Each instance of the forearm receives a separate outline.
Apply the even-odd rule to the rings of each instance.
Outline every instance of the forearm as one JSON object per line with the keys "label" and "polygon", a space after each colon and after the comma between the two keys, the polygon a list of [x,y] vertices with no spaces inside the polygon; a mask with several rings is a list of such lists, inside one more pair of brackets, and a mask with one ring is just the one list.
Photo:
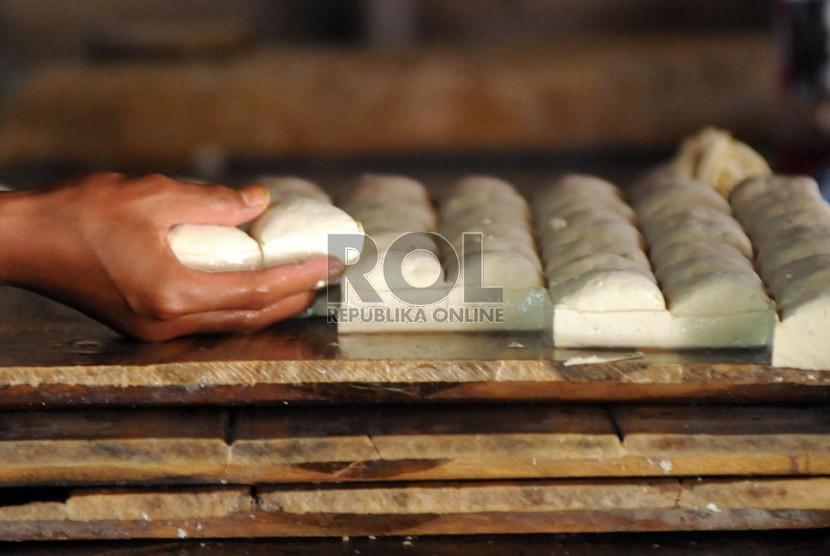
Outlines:
{"label": "forearm", "polygon": [[39,194],[31,192],[0,192],[0,257],[0,284],[14,285],[24,287],[31,286],[25,282],[31,278],[31,267],[36,261],[34,243],[43,240],[42,234],[32,233],[31,228],[35,224],[37,216],[36,204]]}

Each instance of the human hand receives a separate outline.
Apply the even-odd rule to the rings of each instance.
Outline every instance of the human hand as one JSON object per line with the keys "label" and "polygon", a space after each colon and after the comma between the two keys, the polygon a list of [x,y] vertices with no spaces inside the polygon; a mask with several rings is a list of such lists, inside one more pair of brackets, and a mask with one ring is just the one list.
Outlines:
{"label": "human hand", "polygon": [[76,308],[124,334],[146,341],[160,341],[187,334],[259,329],[303,311],[315,300],[314,285],[342,273],[342,262],[325,257],[253,271],[211,273],[184,267],[177,259],[166,238],[171,226],[184,223],[236,226],[259,215],[268,207],[268,190],[256,185],[237,191],[221,186],[208,186],[179,182],[157,174],[135,179],[110,172],[69,179],[46,189],[0,194],[0,281],[35,291]]}

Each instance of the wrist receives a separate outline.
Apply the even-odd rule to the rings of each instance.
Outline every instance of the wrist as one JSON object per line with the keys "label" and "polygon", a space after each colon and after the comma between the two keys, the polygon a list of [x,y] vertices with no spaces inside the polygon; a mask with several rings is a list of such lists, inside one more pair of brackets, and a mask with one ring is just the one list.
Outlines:
{"label": "wrist", "polygon": [[27,192],[0,192],[0,252],[0,284],[26,286],[27,269],[32,265],[32,259],[25,254],[32,251],[32,245],[37,239],[37,235],[30,232],[36,213],[34,209],[36,194]]}

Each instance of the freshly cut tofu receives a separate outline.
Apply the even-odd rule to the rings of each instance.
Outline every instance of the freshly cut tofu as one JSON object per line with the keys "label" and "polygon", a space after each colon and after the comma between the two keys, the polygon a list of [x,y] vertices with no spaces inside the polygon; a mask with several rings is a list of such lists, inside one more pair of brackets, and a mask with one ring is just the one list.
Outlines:
{"label": "freshly cut tofu", "polygon": [[168,234],[168,241],[172,250],[182,264],[191,268],[214,272],[223,271],[254,270],[262,266],[262,252],[257,241],[240,229],[228,226],[185,224],[174,226]]}
{"label": "freshly cut tofu", "polygon": [[760,279],[757,275],[746,272],[734,272],[722,270],[692,277],[684,281],[664,285],[664,290],[671,313],[678,316],[710,316],[727,315],[757,312],[773,312],[771,304]]}
{"label": "freshly cut tofu", "polygon": [[756,212],[764,209],[765,206],[788,202],[798,199],[812,200],[818,202],[823,200],[817,182],[812,178],[804,176],[786,176],[774,175],[772,176],[761,176],[748,179],[737,186],[729,196],[730,203],[735,214],[741,222],[751,222]]}
{"label": "freshly cut tofu", "polygon": [[539,236],[543,246],[543,252],[561,246],[587,242],[596,243],[611,241],[622,241],[637,245],[644,245],[643,239],[639,231],[629,223],[614,219],[588,222],[571,225],[559,230],[541,230]]}
{"label": "freshly cut tofu", "polygon": [[613,271],[621,270],[634,272],[642,274],[651,281],[657,283],[651,271],[649,266],[631,258],[610,253],[595,253],[590,255],[577,259],[563,266],[547,269],[546,273],[550,287],[555,288],[560,284],[564,284],[579,276],[596,270]]}
{"label": "freshly cut tofu", "polygon": [[672,265],[659,267],[656,273],[663,284],[680,283],[710,273],[727,271],[733,273],[742,273],[759,280],[749,260],[742,256],[735,257],[717,254],[698,257],[692,257],[679,261]]}
{"label": "freshly cut tofu", "polygon": [[687,230],[692,229],[712,230],[725,229],[732,230],[741,234],[746,235],[735,219],[729,214],[713,208],[692,206],[683,211],[679,211],[673,214],[666,215],[662,214],[652,219],[642,221],[641,226],[644,236],[653,243],[657,238],[668,237],[679,229]]}
{"label": "freshly cut tofu", "polygon": [[583,221],[614,216],[631,223],[636,222],[636,215],[631,207],[618,197],[608,197],[598,196],[593,198],[581,197],[560,200],[554,199],[547,204],[542,204],[537,210],[538,215],[543,220],[557,217],[569,221]]}
{"label": "freshly cut tofu", "polygon": [[554,249],[547,250],[544,260],[545,271],[550,272],[562,267],[578,259],[596,254],[609,254],[623,257],[639,264],[646,268],[650,267],[649,261],[645,254],[638,244],[628,241],[613,240],[605,242],[588,242],[580,244],[567,244]]}
{"label": "freshly cut tofu", "polygon": [[551,289],[551,296],[555,312],[556,306],[560,305],[572,310],[593,313],[648,311],[658,311],[665,310],[665,302],[662,294],[654,281],[640,272],[628,270],[618,270],[596,269],[579,275],[565,283],[558,284]]}
{"label": "freshly cut tofu", "polygon": [[649,245],[649,249],[682,249],[684,245],[691,242],[710,241],[714,243],[721,243],[729,245],[735,248],[744,256],[748,258],[753,257],[753,249],[749,239],[743,231],[738,228],[730,227],[718,227],[690,226],[686,228],[678,228],[672,231],[671,235],[658,237]]}
{"label": "freshly cut tofu", "polygon": [[756,226],[753,231],[752,236],[755,243],[762,245],[777,238],[789,236],[791,232],[813,227],[830,227],[830,206],[822,204],[816,206],[812,209],[808,209],[798,212],[784,214],[765,219],[765,224]]}
{"label": "freshly cut tofu", "polygon": [[[292,198],[271,207],[251,224],[250,233],[259,243],[262,249],[264,265],[268,266],[300,261],[317,256],[346,256],[345,264],[353,264],[358,260],[363,241],[364,233],[362,226],[346,213],[330,204],[307,198]],[[348,237],[351,248],[342,253],[331,252],[330,237],[335,235]]]}
{"label": "freshly cut tofu", "polygon": [[552,187],[548,189],[541,199],[542,201],[556,199],[561,199],[574,194],[587,197],[606,196],[615,196],[619,197],[619,190],[613,183],[595,176],[582,174],[567,174],[556,180]]}
{"label": "freshly cut tofu", "polygon": [[398,205],[392,206],[380,204],[374,204],[366,206],[356,207],[348,213],[356,220],[361,222],[366,230],[377,231],[382,230],[391,231],[435,232],[438,227],[434,213],[426,208],[416,205]]}
{"label": "freshly cut tofu", "polygon": [[758,255],[757,262],[761,274],[765,276],[777,274],[780,268],[795,261],[817,255],[830,255],[830,228],[828,233],[816,236],[790,235],[785,236],[786,241],[778,243],[777,248],[760,250]]}
{"label": "freshly cut tofu", "polygon": [[312,182],[301,178],[290,176],[280,176],[264,175],[257,178],[257,182],[267,188],[270,194],[270,203],[272,205],[290,198],[300,197],[313,199],[325,203],[331,203],[332,201],[329,195],[322,190],[318,185]]}
{"label": "freshly cut tofu", "polygon": [[654,192],[643,199],[637,205],[637,213],[642,221],[647,221],[686,210],[690,207],[700,208],[704,207],[716,210],[729,215],[731,210],[727,201],[716,191],[706,184],[692,181],[676,180],[665,180],[663,188],[659,189],[655,188]]}
{"label": "freshly cut tofu", "polygon": [[543,277],[534,263],[518,253],[499,251],[482,251],[467,254],[462,261],[448,261],[446,269],[447,279],[452,283],[460,278],[463,283],[506,288],[514,290],[540,288],[544,286]]}
{"label": "freshly cut tofu", "polygon": [[654,246],[650,249],[650,256],[655,268],[663,269],[688,260],[715,256],[719,256],[732,259],[742,259],[751,269],[751,262],[743,253],[731,245],[723,243],[716,243],[709,241],[693,241],[685,243],[680,247],[674,244],[670,244]]}
{"label": "freshly cut tofu", "polygon": [[351,205],[367,202],[375,202],[389,197],[409,203],[423,205],[430,205],[429,194],[422,183],[409,177],[394,175],[367,174],[360,177],[354,190],[351,194],[348,203],[343,206],[348,210]]}
{"label": "freshly cut tofu", "polygon": [[798,303],[784,308],[780,322],[776,324],[772,355],[772,365],[778,367],[791,367],[812,370],[830,370],[830,310],[830,289],[825,288]]}

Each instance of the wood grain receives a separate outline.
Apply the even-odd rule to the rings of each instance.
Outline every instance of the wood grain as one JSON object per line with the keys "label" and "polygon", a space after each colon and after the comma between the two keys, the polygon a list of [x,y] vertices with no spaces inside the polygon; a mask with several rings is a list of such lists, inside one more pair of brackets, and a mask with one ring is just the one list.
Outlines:
{"label": "wood grain", "polygon": [[70,65],[35,68],[13,92],[0,124],[0,162],[7,164],[61,160],[98,166],[164,164],[189,168],[194,155],[212,149],[230,158],[383,154],[407,152],[580,149],[589,148],[671,147],[682,136],[710,123],[734,130],[739,136],[770,138],[769,131],[775,124],[776,91],[774,46],[767,33],[749,35],[625,37],[563,42],[530,48],[467,48],[446,46],[404,51],[380,51],[353,49],[267,50],[210,65],[202,63]]}
{"label": "wood grain", "polygon": [[351,407],[277,407],[232,409],[100,409],[49,411],[8,411],[0,413],[0,484],[16,486],[143,483],[162,484],[198,484],[316,483],[570,478],[591,477],[777,476],[830,475],[830,412],[827,408],[636,406],[607,408],[592,406],[466,404],[462,405]]}
{"label": "wood grain", "polygon": [[692,554],[708,554],[720,556],[744,556],[749,553],[767,556],[826,556],[830,541],[827,531],[815,530],[790,531],[751,531],[592,534],[443,536],[435,537],[361,537],[318,539],[268,539],[95,541],[14,543],[3,545],[4,553],[17,556],[117,556],[138,554],[146,556],[232,555],[263,556],[282,554],[297,556],[393,556],[407,555],[454,556],[503,556],[507,555],[540,556],[686,556]]}
{"label": "wood grain", "polygon": [[0,507],[0,537],[9,540],[153,538],[271,537],[523,533],[820,528],[830,524],[830,478],[798,479],[733,480],[573,481],[504,483],[436,483],[424,485],[366,486],[351,488],[257,488],[255,495],[243,488],[155,490],[128,490],[113,492],[73,491],[65,501],[30,502]]}

